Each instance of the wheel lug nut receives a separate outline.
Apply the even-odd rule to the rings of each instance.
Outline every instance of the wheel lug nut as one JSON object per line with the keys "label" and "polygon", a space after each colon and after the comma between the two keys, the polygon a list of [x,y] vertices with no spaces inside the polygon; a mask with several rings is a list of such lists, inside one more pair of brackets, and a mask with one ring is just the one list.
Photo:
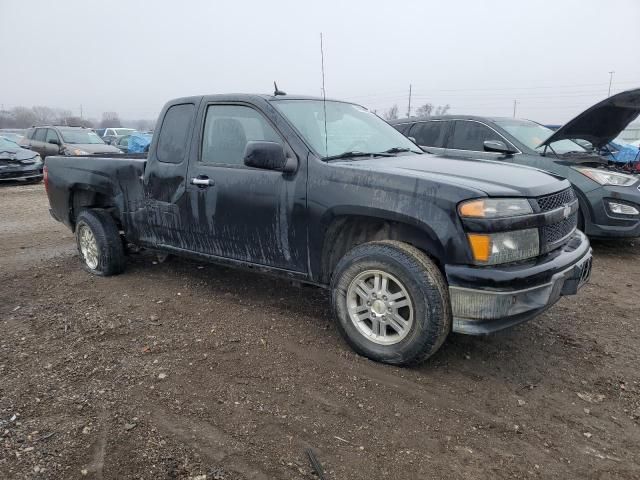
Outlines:
{"label": "wheel lug nut", "polygon": [[385,294],[382,298],[384,298],[382,299],[386,301],[387,300],[387,296]]}
{"label": "wheel lug nut", "polygon": [[367,306],[371,306],[371,302],[369,301],[367,301],[366,304]]}

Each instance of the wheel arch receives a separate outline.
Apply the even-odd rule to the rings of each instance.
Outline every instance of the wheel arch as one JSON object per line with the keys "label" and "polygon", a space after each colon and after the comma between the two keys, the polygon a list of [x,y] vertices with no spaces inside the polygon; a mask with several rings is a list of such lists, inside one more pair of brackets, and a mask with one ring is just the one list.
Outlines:
{"label": "wheel arch", "polygon": [[371,209],[359,209],[355,211],[345,210],[337,211],[323,220],[325,226],[322,247],[320,282],[326,284],[330,282],[334,269],[341,258],[352,248],[363,243],[379,240],[394,240],[404,242],[417,248],[432,258],[442,271],[444,263],[444,248],[437,235],[431,227],[419,222],[415,218],[393,212],[373,208]]}
{"label": "wheel arch", "polygon": [[72,227],[72,231],[75,231],[76,220],[79,214],[83,209],[90,208],[100,208],[109,212],[114,218],[119,226],[120,221],[115,202],[112,193],[109,191],[98,189],[92,186],[81,184],[76,184],[70,187],[69,200],[69,222]]}

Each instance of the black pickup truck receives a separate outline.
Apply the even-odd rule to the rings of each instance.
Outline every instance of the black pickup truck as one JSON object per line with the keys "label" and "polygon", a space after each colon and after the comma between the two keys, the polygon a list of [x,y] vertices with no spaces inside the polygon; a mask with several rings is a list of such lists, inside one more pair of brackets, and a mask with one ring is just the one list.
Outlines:
{"label": "black pickup truck", "polygon": [[414,143],[365,108],[351,103],[308,97],[276,95],[216,95],[181,98],[169,102],[161,112],[148,157],[123,156],[47,157],[45,167],[45,183],[53,217],[73,229],[84,268],[98,276],[122,273],[125,263],[125,242],[157,251],[255,269],[330,289],[338,330],[356,351],[375,360],[396,364],[414,364],[436,352],[451,331],[472,334],[488,333],[520,323],[542,312],[564,295],[574,294],[589,279],[592,252],[586,236],[576,228],[578,203],[569,182],[535,169],[490,161],[448,160],[422,152]]}

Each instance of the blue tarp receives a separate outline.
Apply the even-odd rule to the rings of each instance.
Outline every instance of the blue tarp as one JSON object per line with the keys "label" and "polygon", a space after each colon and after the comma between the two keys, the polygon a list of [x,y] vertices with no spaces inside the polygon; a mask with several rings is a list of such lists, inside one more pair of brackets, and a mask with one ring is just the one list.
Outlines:
{"label": "blue tarp", "polygon": [[152,135],[151,133],[134,132],[129,138],[128,145],[128,153],[143,153],[148,151],[150,143],[151,143]]}
{"label": "blue tarp", "polygon": [[605,157],[614,162],[625,164],[639,162],[640,160],[640,148],[633,145],[609,142],[603,153]]}

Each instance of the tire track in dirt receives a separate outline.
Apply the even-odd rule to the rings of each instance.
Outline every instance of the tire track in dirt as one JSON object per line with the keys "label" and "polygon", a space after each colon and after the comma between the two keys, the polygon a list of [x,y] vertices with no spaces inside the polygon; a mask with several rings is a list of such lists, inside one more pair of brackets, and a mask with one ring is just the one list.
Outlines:
{"label": "tire track in dirt", "polygon": [[271,477],[254,465],[242,458],[246,453],[236,446],[234,439],[212,424],[202,420],[196,422],[190,418],[178,417],[158,407],[153,407],[150,418],[159,431],[189,445],[204,457],[218,464],[222,464],[225,469],[235,472],[250,480],[269,480]]}

